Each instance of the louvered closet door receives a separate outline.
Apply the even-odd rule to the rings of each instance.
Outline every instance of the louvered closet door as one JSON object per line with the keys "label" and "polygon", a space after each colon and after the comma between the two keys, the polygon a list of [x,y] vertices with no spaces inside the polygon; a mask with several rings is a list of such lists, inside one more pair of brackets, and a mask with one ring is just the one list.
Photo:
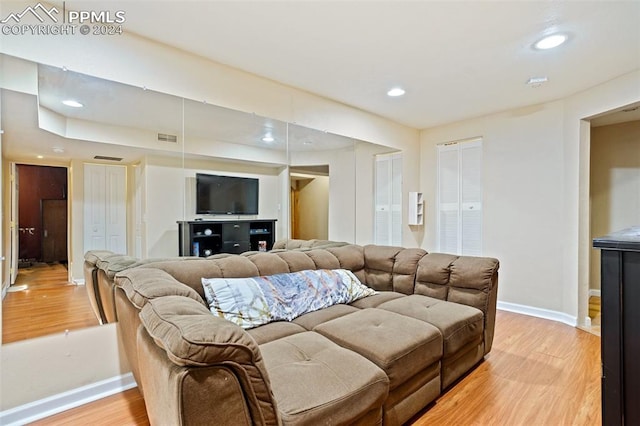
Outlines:
{"label": "louvered closet door", "polygon": [[467,255],[482,255],[482,146],[481,139],[467,142],[458,142],[438,146],[438,234],[439,252]]}
{"label": "louvered closet door", "polygon": [[376,244],[402,246],[402,157],[399,153],[391,155],[380,155],[376,157],[375,180],[375,221],[374,240]]}
{"label": "louvered closet door", "polygon": [[461,231],[461,254],[475,256],[480,256],[482,251],[482,149],[480,141],[474,141],[460,144],[461,180],[461,223],[460,227]]}

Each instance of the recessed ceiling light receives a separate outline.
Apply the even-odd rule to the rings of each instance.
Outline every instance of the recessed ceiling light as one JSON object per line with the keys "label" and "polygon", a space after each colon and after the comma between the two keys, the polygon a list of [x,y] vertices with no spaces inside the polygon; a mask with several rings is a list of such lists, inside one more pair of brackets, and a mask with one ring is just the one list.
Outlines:
{"label": "recessed ceiling light", "polygon": [[540,50],[545,50],[554,48],[559,46],[565,42],[569,38],[564,34],[554,34],[545,37],[541,39],[534,44],[534,48]]}
{"label": "recessed ceiling light", "polygon": [[54,153],[65,153],[64,148],[58,147],[53,147],[52,149]]}
{"label": "recessed ceiling light", "polygon": [[75,108],[80,108],[84,106],[84,105],[77,101],[73,100],[63,100],[62,103],[67,106]]}
{"label": "recessed ceiling light", "polygon": [[45,158],[44,157],[43,155],[37,155],[36,158],[41,159]]}
{"label": "recessed ceiling light", "polygon": [[405,94],[405,90],[399,87],[398,87],[390,89],[387,93],[387,95],[391,97],[396,97],[401,96]]}
{"label": "recessed ceiling light", "polygon": [[265,135],[262,139],[263,142],[268,142],[266,143],[274,142],[275,139],[270,135]]}

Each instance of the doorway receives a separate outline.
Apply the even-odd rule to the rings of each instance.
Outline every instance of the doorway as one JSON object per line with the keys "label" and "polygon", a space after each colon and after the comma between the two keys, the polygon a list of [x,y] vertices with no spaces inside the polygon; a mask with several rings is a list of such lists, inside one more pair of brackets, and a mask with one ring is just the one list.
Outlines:
{"label": "doorway", "polygon": [[601,309],[600,300],[600,251],[592,248],[593,239],[637,224],[640,217],[640,104],[636,103],[618,108],[583,120],[581,124],[581,161],[585,172],[581,180],[581,185],[587,195],[581,205],[580,257],[579,264],[580,272],[578,319],[579,326],[599,335]]}
{"label": "doorway", "polygon": [[329,186],[329,165],[323,165],[319,166],[291,167],[290,174],[291,238],[308,240],[313,239],[328,240]]}
{"label": "doorway", "polygon": [[21,269],[44,263],[59,263],[66,267],[68,260],[67,235],[68,231],[67,218],[68,205],[67,194],[67,167],[61,167],[17,164],[16,169],[16,181],[15,185],[17,210],[18,274]]}
{"label": "doorway", "polygon": [[[635,118],[631,113],[618,113],[591,120],[590,139],[590,240],[637,225],[640,217],[640,120],[618,121],[628,118]],[[596,309],[600,304],[600,250],[591,250],[590,255],[589,286],[589,316],[591,325],[599,330],[600,322],[600,310]]]}

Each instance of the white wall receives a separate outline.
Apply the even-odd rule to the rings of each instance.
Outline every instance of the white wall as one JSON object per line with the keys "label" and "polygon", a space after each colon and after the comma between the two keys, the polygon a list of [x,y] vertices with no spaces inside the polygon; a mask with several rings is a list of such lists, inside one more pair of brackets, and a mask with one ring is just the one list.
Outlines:
{"label": "white wall", "polygon": [[589,221],[589,164],[590,146],[588,117],[640,101],[640,72],[633,72],[560,101],[499,113],[421,131],[421,185],[427,201],[424,249],[431,250],[436,248],[435,194],[436,144],[479,136],[483,138],[483,219],[483,253],[500,259],[499,301],[508,304],[523,305],[542,315],[570,323],[582,323],[587,314],[587,298],[589,282],[590,234]]}
{"label": "white wall", "polygon": [[[591,238],[600,237],[616,231],[640,224],[640,120],[625,123],[591,128],[591,178],[590,183],[591,205]],[[600,290],[600,250],[591,250],[590,289]]]}
{"label": "white wall", "polygon": [[437,144],[481,136],[483,141],[483,255],[498,258],[501,262],[499,295],[500,301],[531,305],[546,309],[561,311],[563,307],[561,295],[562,277],[556,272],[561,269],[562,258],[556,254],[563,249],[563,241],[557,237],[562,230],[563,184],[562,131],[563,107],[561,101],[550,104],[493,115],[424,131],[422,135],[422,182],[426,205],[426,235],[424,247],[427,251],[437,251],[436,230]]}
{"label": "white wall", "polygon": [[[280,212],[283,201],[283,195],[280,190],[280,168],[255,167],[244,164],[223,163],[211,161],[200,161],[190,160],[183,164],[181,159],[170,160],[165,158],[149,157],[145,162],[144,185],[146,189],[145,205],[143,207],[143,225],[146,230],[146,257],[169,257],[178,256],[178,226],[176,222],[180,220],[192,220],[196,218],[211,219],[230,219],[229,215],[195,215],[195,173],[221,174],[231,176],[259,178],[259,214],[247,217],[261,219],[277,219],[276,229],[283,223]],[[245,216],[233,216],[234,220]]]}

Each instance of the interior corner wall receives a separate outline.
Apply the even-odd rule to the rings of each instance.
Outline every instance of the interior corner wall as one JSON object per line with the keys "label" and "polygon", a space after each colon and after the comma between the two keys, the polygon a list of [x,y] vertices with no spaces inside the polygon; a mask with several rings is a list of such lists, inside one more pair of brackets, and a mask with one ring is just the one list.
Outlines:
{"label": "interior corner wall", "polygon": [[423,247],[430,251],[436,250],[436,210],[434,205],[436,193],[436,144],[481,136],[483,141],[483,254],[500,259],[499,301],[555,312],[576,323],[581,323],[588,309],[589,264],[591,247],[589,221],[589,168],[590,146],[587,118],[640,101],[640,71],[635,71],[555,102],[499,113],[421,131],[421,183],[426,200],[426,235]]}
{"label": "interior corner wall", "polygon": [[[591,239],[630,227],[640,225],[640,120],[617,124],[591,128],[591,171],[590,188],[591,210]],[[600,290],[600,250],[591,250],[589,289]]]}
{"label": "interior corner wall", "polygon": [[356,207],[358,194],[355,183],[356,179],[355,154],[353,147],[341,150],[304,152],[291,152],[291,166],[329,165],[329,200],[328,223],[328,239],[335,241],[355,242]]}
{"label": "interior corner wall", "polygon": [[563,202],[563,105],[561,101],[512,111],[425,130],[422,135],[422,186],[426,204],[426,238],[423,246],[429,253],[437,250],[437,144],[477,137],[483,138],[483,250],[482,255],[498,258],[501,264],[500,271],[499,300],[511,303],[529,305],[549,310],[562,311],[561,288],[563,284],[561,274],[562,260],[558,253],[563,251],[563,242],[556,237],[562,230],[561,222]]}

